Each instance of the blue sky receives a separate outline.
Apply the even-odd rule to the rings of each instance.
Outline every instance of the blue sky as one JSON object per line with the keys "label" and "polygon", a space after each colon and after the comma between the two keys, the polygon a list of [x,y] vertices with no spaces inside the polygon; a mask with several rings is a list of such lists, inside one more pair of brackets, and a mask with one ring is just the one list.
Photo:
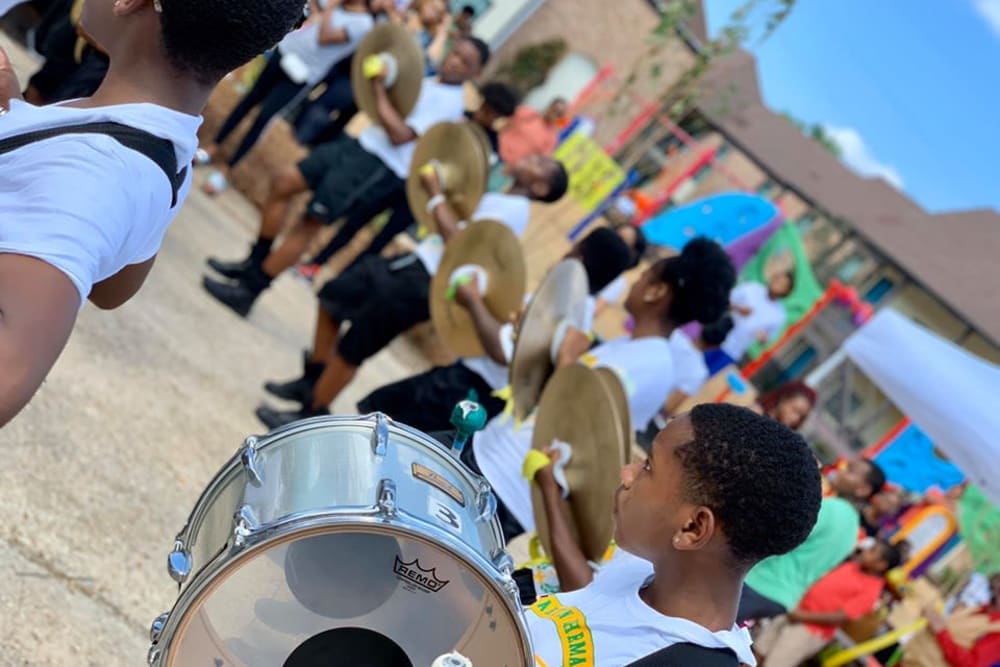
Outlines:
{"label": "blue sky", "polygon": [[[864,175],[884,175],[931,212],[987,207],[1000,210],[1000,41],[1000,0],[799,0],[791,15],[766,42],[746,45],[756,54],[764,99],[773,110],[789,112],[807,122],[823,124],[841,142],[847,164]],[[705,0],[710,32],[716,31],[743,0]]]}

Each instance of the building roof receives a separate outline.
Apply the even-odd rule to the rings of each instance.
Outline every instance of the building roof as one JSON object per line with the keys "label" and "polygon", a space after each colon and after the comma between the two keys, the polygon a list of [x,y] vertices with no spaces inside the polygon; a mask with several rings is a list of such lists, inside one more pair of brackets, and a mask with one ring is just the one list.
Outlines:
{"label": "building roof", "polygon": [[765,107],[761,96],[754,57],[743,50],[718,59],[703,79],[698,104],[701,113],[774,178],[826,213],[846,222],[859,234],[996,343],[1000,344],[1000,300],[987,294],[1000,280],[1000,214],[988,210],[932,215],[881,178],[862,178],[784,117]]}

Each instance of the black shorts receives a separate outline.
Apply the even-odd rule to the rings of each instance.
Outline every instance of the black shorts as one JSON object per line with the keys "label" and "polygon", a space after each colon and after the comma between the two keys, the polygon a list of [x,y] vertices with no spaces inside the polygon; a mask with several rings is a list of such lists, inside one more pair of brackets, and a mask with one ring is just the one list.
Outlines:
{"label": "black shorts", "polygon": [[298,169],[314,195],[307,208],[307,216],[325,224],[330,224],[347,215],[359,215],[368,220],[386,207],[385,203],[398,193],[405,190],[405,183],[378,157],[364,149],[356,139],[348,136],[342,136],[331,142],[319,146],[298,164]]}
{"label": "black shorts", "polygon": [[503,401],[492,396],[492,389],[483,378],[460,362],[451,365],[433,368],[426,372],[379,388],[360,401],[357,406],[360,413],[381,412],[404,424],[425,432],[444,431],[451,428],[450,418],[455,405],[468,398],[469,390],[475,390],[478,402],[484,407],[490,419],[501,413],[505,405]]}
{"label": "black shorts", "polygon": [[422,263],[412,254],[389,258],[371,255],[362,258],[321,288],[318,294],[320,306],[338,323],[350,322],[350,327],[338,342],[338,352],[343,359],[354,366],[358,366],[389,344],[394,338],[417,324],[430,320],[428,300],[431,278]]}

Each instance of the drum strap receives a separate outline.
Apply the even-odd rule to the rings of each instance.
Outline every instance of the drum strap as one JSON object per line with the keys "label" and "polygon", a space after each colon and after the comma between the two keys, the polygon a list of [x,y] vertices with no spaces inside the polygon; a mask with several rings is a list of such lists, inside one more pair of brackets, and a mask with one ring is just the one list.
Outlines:
{"label": "drum strap", "polygon": [[55,127],[0,139],[0,155],[19,149],[33,143],[68,134],[102,134],[110,137],[125,147],[144,155],[159,167],[168,179],[172,194],[171,209],[177,205],[179,190],[187,176],[187,167],[178,173],[176,153],[172,142],[127,125],[114,122],[97,122],[92,123]]}
{"label": "drum strap", "polygon": [[631,663],[625,667],[689,667],[693,665],[700,667],[739,667],[740,663],[734,652],[729,649],[709,648],[689,643],[678,643]]}

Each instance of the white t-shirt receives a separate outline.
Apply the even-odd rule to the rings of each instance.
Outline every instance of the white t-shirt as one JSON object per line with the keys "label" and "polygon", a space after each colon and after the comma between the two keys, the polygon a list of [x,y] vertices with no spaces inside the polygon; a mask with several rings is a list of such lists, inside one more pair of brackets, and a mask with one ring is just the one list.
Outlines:
{"label": "white t-shirt", "polygon": [[688,335],[679,329],[675,329],[668,340],[673,358],[676,377],[676,384],[675,389],[691,396],[697,394],[709,377],[709,371],[704,359],[704,353],[697,348]]}
{"label": "white t-shirt", "polygon": [[[0,155],[0,253],[14,253],[35,257],[59,269],[71,279],[85,302],[94,284],[112,276],[128,265],[142,263],[157,254],[165,232],[190,189],[190,172],[178,195],[178,205],[171,209],[172,189],[162,170],[146,156],[125,147],[112,138],[99,135],[62,135]],[[0,139],[32,131],[61,126],[112,121],[129,125],[173,142],[179,170],[190,166],[198,144],[196,134],[202,119],[151,104],[125,104],[86,110],[57,105],[38,107],[14,99],[9,112],[0,117]]]}
{"label": "white t-shirt", "polygon": [[[774,338],[784,325],[786,316],[784,308],[780,302],[770,300],[768,286],[755,282],[746,282],[736,286],[730,293],[730,303],[734,308],[732,314],[734,325],[721,347],[729,356],[738,361],[742,358],[761,332],[766,333],[769,339]],[[741,315],[734,307],[746,308],[752,310],[749,315]]]}
{"label": "white t-shirt", "polygon": [[[450,85],[442,83],[436,78],[427,78],[423,82],[417,102],[412,112],[406,119],[406,124],[419,136],[436,124],[442,122],[458,122],[464,120],[464,88],[460,85]],[[397,146],[393,145],[384,129],[378,125],[371,125],[364,130],[359,137],[359,141],[363,148],[378,157],[401,179],[405,179],[409,172],[416,145],[416,140]]]}
{"label": "white t-shirt", "polygon": [[[472,216],[472,222],[485,219],[495,220],[508,226],[518,238],[522,237],[530,221],[530,201],[527,197],[496,192],[484,194]],[[429,275],[435,275],[445,251],[445,243],[440,234],[431,234],[421,241],[413,252],[425,267]]]}
{"label": "white t-shirt", "polygon": [[[348,12],[338,7],[331,12],[330,22],[333,27],[346,29],[348,40],[344,42],[325,45],[319,43],[321,23],[317,22],[311,23],[289,33],[279,44],[278,48],[281,56],[296,56],[305,67],[306,80],[297,82],[314,85],[320,81],[334,65],[352,54],[356,49],[359,43],[374,26],[374,18],[368,12]],[[295,73],[285,70],[287,74],[295,80]]]}
{"label": "white t-shirt", "polygon": [[[668,341],[658,337],[634,339],[624,337],[600,345],[582,357],[580,362],[592,367],[604,367],[612,369],[621,381],[627,395],[633,428],[642,428],[654,417],[674,386],[673,363]],[[516,429],[512,420],[501,415],[491,420],[482,431],[474,436],[472,444],[477,463],[496,494],[527,532],[535,531],[529,482],[521,474],[522,462],[531,448],[534,420],[532,416]]]}
{"label": "white t-shirt", "polygon": [[629,285],[623,273],[617,277],[600,291],[597,296],[600,299],[609,304],[618,303],[625,294]]}
{"label": "white t-shirt", "polygon": [[[537,664],[549,667],[563,667],[567,665],[591,665],[603,667],[621,667],[669,646],[680,643],[689,643],[708,648],[732,649],[742,664],[755,665],[749,632],[736,626],[726,631],[713,632],[689,620],[661,615],[639,597],[640,590],[650,581],[652,565],[618,548],[612,559],[595,576],[594,580],[583,589],[542,598],[528,609],[526,616]],[[564,654],[564,645],[572,654]]]}

